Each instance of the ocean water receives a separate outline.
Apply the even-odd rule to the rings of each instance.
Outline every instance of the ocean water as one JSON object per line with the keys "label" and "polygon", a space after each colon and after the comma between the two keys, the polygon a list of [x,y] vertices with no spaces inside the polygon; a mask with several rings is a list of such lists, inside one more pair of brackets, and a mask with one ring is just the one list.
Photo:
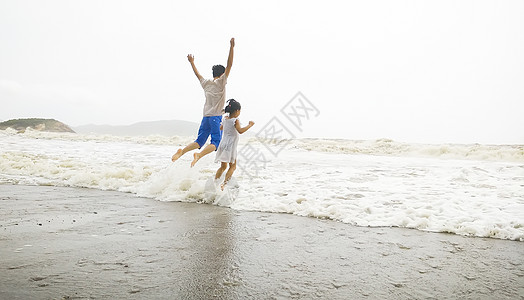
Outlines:
{"label": "ocean water", "polygon": [[192,141],[192,137],[168,137],[158,136],[126,137],[39,132],[30,130],[21,134],[9,129],[0,132],[0,184],[19,184],[65,186],[121,191],[162,201],[198,202],[226,206],[239,210],[287,213],[301,216],[331,219],[358,226],[388,226],[412,228],[425,231],[453,233],[463,235],[524,241],[524,145],[430,145],[401,143],[389,140],[362,141],[314,139],[303,139],[284,141],[262,140],[242,136],[239,148],[238,168],[230,185],[223,191],[216,189],[212,179],[218,167],[213,154],[201,159],[193,169],[189,167],[193,153],[188,153],[175,163],[170,160],[172,154],[180,147]]}

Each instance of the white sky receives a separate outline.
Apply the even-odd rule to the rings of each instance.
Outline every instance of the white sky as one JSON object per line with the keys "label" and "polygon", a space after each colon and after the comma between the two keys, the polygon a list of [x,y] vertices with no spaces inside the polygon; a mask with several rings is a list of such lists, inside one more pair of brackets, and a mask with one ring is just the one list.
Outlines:
{"label": "white sky", "polygon": [[353,139],[388,138],[406,142],[524,143],[524,1],[256,1],[128,1],[40,1],[0,0],[0,120],[30,117],[54,118],[73,126],[92,123],[122,125],[143,121],[180,119],[200,123],[204,94],[186,59],[188,53],[194,54],[197,67],[202,75],[211,78],[211,65],[226,64],[230,37],[236,37],[235,60],[228,82],[227,98],[234,98],[243,104],[241,120],[255,120],[259,129],[274,116],[279,116],[281,108],[300,90],[319,110],[320,115],[305,122],[300,137],[333,137]]}

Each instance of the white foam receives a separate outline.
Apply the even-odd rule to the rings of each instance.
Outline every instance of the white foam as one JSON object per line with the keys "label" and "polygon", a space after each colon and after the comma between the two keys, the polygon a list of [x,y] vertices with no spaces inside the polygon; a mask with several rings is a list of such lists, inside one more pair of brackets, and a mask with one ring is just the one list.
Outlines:
{"label": "white foam", "polygon": [[[92,188],[127,192],[164,201],[203,202],[232,207],[233,209],[289,213],[303,216],[333,219],[360,226],[392,226],[413,228],[421,230],[524,241],[524,164],[520,159],[523,146],[465,146],[400,144],[389,140],[360,142],[354,141],[310,140],[292,141],[285,150],[271,152],[278,144],[264,144],[251,140],[244,140],[241,146],[250,143],[267,156],[263,168],[256,168],[244,158],[239,158],[239,166],[234,177],[240,187],[236,190],[215,191],[211,196],[206,184],[218,167],[212,154],[204,158],[193,168],[189,167],[192,156],[188,154],[175,163],[170,162],[171,155],[189,139],[139,137],[131,138],[89,136],[69,134],[50,134],[33,131],[20,134],[7,130],[0,133],[0,183],[54,185]],[[337,144],[348,149],[327,151]]]}
{"label": "white foam", "polygon": [[[387,139],[367,140],[323,139],[310,139],[296,139],[285,142],[289,148],[301,149],[312,151],[347,154],[359,154],[389,156],[403,156],[434,157],[448,159],[456,159],[524,162],[524,145],[492,145],[470,144],[424,144],[402,143]],[[11,136],[16,135],[36,139],[58,140],[92,142],[127,143],[153,145],[185,145],[193,141],[195,137],[164,136],[160,135],[138,136],[122,136],[87,134],[42,132],[27,128],[24,133],[18,134],[14,129],[0,130],[0,136]],[[240,145],[253,142],[257,143],[261,141],[257,138],[241,139]],[[264,140],[263,144],[273,144],[282,142],[278,140]]]}
{"label": "white foam", "polygon": [[524,162],[524,145],[491,145],[469,144],[414,144],[402,143],[387,139],[382,139],[371,141],[345,140],[329,139],[298,139],[291,142],[292,147],[313,151],[317,151],[350,154],[360,154],[390,156],[404,156],[435,157],[449,159],[483,160],[494,161],[503,161]]}

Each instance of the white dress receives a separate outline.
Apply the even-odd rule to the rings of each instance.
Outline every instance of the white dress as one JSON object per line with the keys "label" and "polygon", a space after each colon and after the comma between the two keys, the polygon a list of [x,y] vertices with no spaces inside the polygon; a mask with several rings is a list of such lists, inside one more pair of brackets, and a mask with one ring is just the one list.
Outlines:
{"label": "white dress", "polygon": [[235,127],[235,124],[238,118],[225,118],[222,123],[223,127],[223,135],[221,141],[217,150],[215,162],[220,162],[235,163],[237,156],[237,146],[239,138],[239,133]]}

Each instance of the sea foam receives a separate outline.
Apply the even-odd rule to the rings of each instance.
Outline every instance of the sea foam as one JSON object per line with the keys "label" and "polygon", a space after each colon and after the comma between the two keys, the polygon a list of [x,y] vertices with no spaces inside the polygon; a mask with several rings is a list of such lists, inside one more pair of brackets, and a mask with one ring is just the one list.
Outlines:
{"label": "sea foam", "polygon": [[[211,203],[221,203],[234,209],[286,213],[310,217],[331,219],[359,226],[389,226],[413,228],[420,230],[524,241],[524,147],[520,145],[425,145],[400,143],[389,140],[365,141],[306,139],[287,141],[285,149],[272,150],[282,144],[246,138],[241,140],[240,149],[248,144],[266,155],[265,160],[258,166],[239,154],[238,168],[234,176],[239,186],[234,195],[227,190],[210,198],[206,186],[218,167],[212,154],[202,158],[194,168],[190,167],[191,155],[187,154],[173,164],[169,159],[176,149],[193,140],[187,137],[126,137],[49,133],[27,130],[23,135],[10,130],[0,131],[0,183],[68,186],[120,191],[163,201],[177,201]],[[234,201],[216,202],[220,197],[234,197]]]}

